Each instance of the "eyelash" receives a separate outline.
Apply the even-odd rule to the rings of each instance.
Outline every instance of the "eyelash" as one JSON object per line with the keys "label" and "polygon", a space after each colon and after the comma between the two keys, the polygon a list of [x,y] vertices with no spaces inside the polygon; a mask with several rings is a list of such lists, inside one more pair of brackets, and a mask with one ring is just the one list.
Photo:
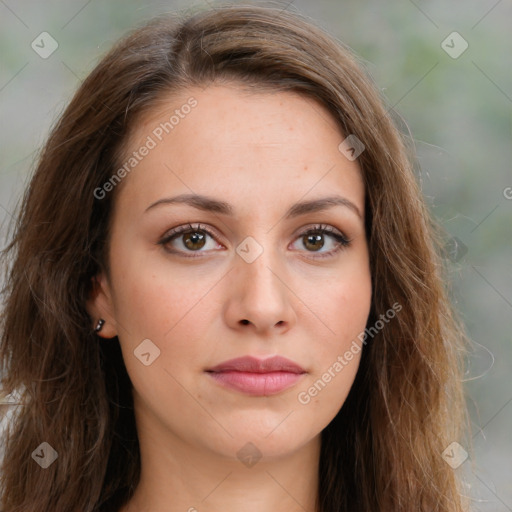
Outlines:
{"label": "eyelash", "polygon": [[[315,251],[306,251],[314,255],[313,257],[317,259],[321,259],[333,256],[350,245],[352,240],[347,239],[342,233],[328,225],[319,224],[309,228],[298,235],[296,240],[310,234],[318,234],[331,236],[338,244],[336,248],[330,251],[323,253],[318,253],[315,256]],[[204,232],[215,240],[215,235],[208,229],[200,224],[195,225],[189,224],[175,228],[166,234],[158,243],[163,246],[165,250],[174,254],[179,254],[183,256],[192,258],[203,257],[199,255],[185,255],[184,251],[176,250],[171,250],[166,247],[169,242],[183,234],[194,232]],[[206,252],[204,251],[186,251],[189,252]]]}

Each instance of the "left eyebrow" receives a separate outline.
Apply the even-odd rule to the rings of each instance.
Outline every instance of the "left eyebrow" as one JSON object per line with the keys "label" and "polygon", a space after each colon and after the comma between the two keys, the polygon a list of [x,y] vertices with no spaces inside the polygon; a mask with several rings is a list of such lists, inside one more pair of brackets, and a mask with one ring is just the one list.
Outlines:
{"label": "left eyebrow", "polygon": [[[159,205],[186,204],[199,210],[232,216],[234,213],[234,208],[228,203],[207,196],[195,194],[184,194],[173,197],[163,198],[158,200],[147,207],[145,212]],[[348,199],[338,195],[326,197],[297,203],[291,206],[285,215],[286,220],[307,214],[324,211],[335,206],[343,206],[354,212],[362,221],[362,214],[356,205]]]}

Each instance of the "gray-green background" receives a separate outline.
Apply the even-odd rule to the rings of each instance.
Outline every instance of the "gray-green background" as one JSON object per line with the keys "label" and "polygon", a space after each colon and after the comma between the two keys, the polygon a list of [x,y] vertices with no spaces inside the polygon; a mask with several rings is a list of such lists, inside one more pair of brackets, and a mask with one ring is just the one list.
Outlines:
{"label": "gray-green background", "polygon": [[[464,473],[468,482],[467,492],[475,499],[474,510],[494,512],[512,511],[512,347],[510,330],[512,311],[511,221],[512,215],[512,68],[512,4],[511,0],[459,1],[449,2],[412,0],[372,1],[298,0],[273,4],[305,14],[353,49],[362,58],[378,86],[409,127],[417,149],[419,180],[428,203],[452,237],[449,254],[453,299],[475,344],[468,360],[466,386],[473,427],[474,454],[455,471]],[[79,84],[113,42],[129,28],[161,12],[173,11],[204,4],[179,1],[88,0],[50,1],[25,0],[0,0],[0,137],[0,221],[8,221],[33,168],[34,159],[49,130]],[[45,30],[59,43],[56,51],[44,60],[31,47],[31,42]],[[458,58],[452,58],[440,44],[456,30],[469,46]],[[464,42],[450,36],[446,43],[458,50]],[[5,225],[0,232],[2,246],[5,242]]]}

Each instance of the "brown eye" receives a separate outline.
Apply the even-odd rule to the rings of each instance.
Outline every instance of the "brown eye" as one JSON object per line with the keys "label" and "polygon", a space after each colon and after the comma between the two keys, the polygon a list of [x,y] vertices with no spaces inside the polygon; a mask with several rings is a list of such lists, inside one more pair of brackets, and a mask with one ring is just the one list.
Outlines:
{"label": "brown eye", "polygon": [[193,232],[188,232],[181,235],[184,244],[188,249],[193,250],[201,249],[206,244],[204,232],[203,234],[198,231],[191,231]]}
{"label": "brown eye", "polygon": [[203,253],[210,252],[209,249],[218,249],[220,245],[216,241],[215,237],[208,229],[204,228],[199,224],[195,226],[188,224],[174,229],[167,233],[158,243],[164,247],[167,252],[182,255],[186,257],[201,256]]}
{"label": "brown eye", "polygon": [[303,242],[305,247],[312,250],[313,251],[320,249],[324,246],[323,234],[307,234],[303,236]]}
{"label": "brown eye", "polygon": [[[299,235],[298,241],[300,241],[301,248],[305,248],[307,253],[313,253],[313,257],[318,258],[330,257],[333,256],[341,250],[349,246],[351,241],[345,237],[345,235],[331,226],[317,225]],[[326,250],[321,250],[325,247],[326,245]]]}

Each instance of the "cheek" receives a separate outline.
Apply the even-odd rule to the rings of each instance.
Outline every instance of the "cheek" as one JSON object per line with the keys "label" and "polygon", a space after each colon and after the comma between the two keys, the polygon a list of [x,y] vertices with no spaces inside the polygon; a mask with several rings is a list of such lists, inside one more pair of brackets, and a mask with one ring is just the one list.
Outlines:
{"label": "cheek", "polygon": [[[126,368],[135,387],[141,395],[146,397],[153,396],[158,389],[165,401],[179,400],[182,394],[175,378],[191,387],[188,381],[202,369],[210,347],[201,342],[207,338],[213,322],[212,315],[219,315],[212,305],[213,292],[209,292],[220,278],[215,272],[206,272],[191,268],[186,272],[180,272],[153,257],[152,263],[138,261],[135,257],[130,261],[125,261],[113,278],[116,283],[115,316],[118,323],[118,335]],[[136,357],[137,353],[147,354],[148,349],[139,349],[143,340],[149,339],[153,345],[149,345],[150,361],[153,360],[153,353],[158,356],[147,367]],[[173,400],[168,398],[169,390],[173,390]],[[188,401],[186,395],[182,401]]]}
{"label": "cheek", "polygon": [[214,274],[199,273],[194,269],[183,272],[177,271],[172,265],[153,257],[145,260],[134,258],[129,261],[124,261],[123,270],[117,273],[114,277],[116,283],[115,314],[120,323],[120,329],[127,332],[129,338],[149,338],[153,337],[163,342],[193,317],[195,321],[202,322],[202,316],[196,314],[197,307],[204,300],[204,296],[215,283]]}
{"label": "cheek", "polygon": [[358,370],[363,348],[361,335],[365,330],[371,304],[371,287],[366,281],[360,281],[352,287],[350,282],[338,285],[327,291],[322,299],[325,307],[322,321],[329,329],[322,330],[329,333],[322,337],[315,336],[312,353],[315,364],[312,373],[297,392],[296,397],[299,408],[314,426],[327,425],[341,408],[353,384]]}
{"label": "cheek", "polygon": [[321,294],[316,294],[316,310],[320,312],[318,316],[322,323],[318,333],[325,332],[323,336],[315,337],[314,350],[315,363],[314,373],[298,394],[298,401],[309,413],[320,414],[325,417],[334,416],[343,404],[356,376],[362,352],[362,335],[365,330],[371,306],[371,298],[372,290],[370,272],[364,265],[357,265],[349,272],[331,280],[328,286],[324,286]]}
{"label": "cheek", "polygon": [[360,334],[365,329],[371,305],[372,286],[370,272],[366,265],[357,263],[358,264],[348,266],[340,272],[334,273],[328,278],[320,281],[308,277],[304,279],[301,285],[302,294],[305,298],[304,302],[315,315],[309,314],[310,321],[318,324],[317,332],[320,337],[317,348],[323,353],[329,354],[341,350]]}
{"label": "cheek", "polygon": [[[184,382],[189,373],[194,373],[201,364],[201,346],[196,341],[199,333],[206,331],[208,323],[201,300],[208,288],[204,286],[192,287],[186,283],[184,277],[162,273],[155,266],[148,265],[149,269],[125,267],[125,276],[118,275],[115,313],[119,326],[119,339],[126,368],[136,391],[144,403],[150,404],[150,410],[162,413],[166,409],[182,408],[190,405],[190,398],[182,389],[179,382]],[[144,361],[142,354],[148,354],[149,361]]]}

